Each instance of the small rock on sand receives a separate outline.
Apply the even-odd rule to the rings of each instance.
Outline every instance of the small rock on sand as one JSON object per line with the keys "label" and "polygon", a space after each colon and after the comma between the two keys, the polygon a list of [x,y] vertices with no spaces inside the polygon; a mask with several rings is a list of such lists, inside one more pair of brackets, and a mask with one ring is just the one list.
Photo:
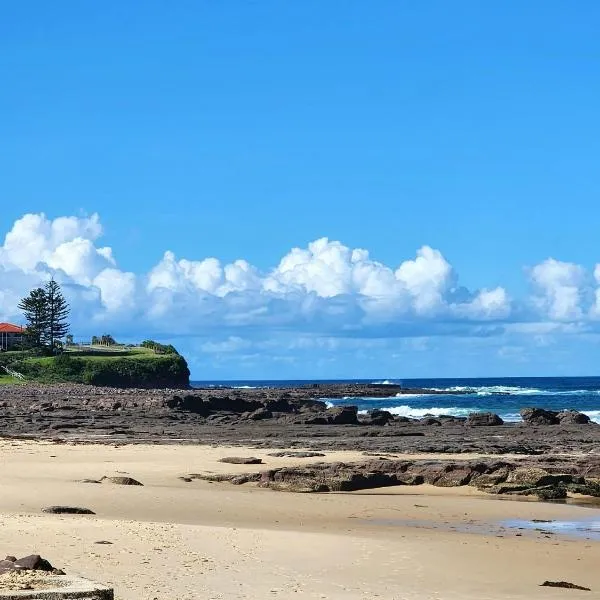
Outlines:
{"label": "small rock on sand", "polygon": [[251,465],[258,464],[262,464],[262,459],[254,457],[224,457],[218,461],[222,463],[235,464]]}

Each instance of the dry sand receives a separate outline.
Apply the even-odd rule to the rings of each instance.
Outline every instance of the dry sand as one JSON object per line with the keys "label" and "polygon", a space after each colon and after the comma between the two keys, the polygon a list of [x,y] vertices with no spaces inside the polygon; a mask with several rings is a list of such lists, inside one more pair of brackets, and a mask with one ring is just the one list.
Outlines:
{"label": "dry sand", "polygon": [[[296,459],[267,457],[269,450],[197,446],[113,446],[40,443],[0,440],[0,552],[17,555],[40,553],[58,567],[114,586],[119,600],[163,600],[297,598],[475,599],[600,598],[600,542],[504,529],[498,523],[504,519],[578,519],[600,514],[598,509],[533,502],[504,501],[482,495],[471,488],[402,487],[345,494],[305,495],[198,481],[187,483],[177,477],[194,472],[254,472],[262,467],[219,464],[221,456],[260,456],[269,467],[309,463],[315,460],[363,460],[361,453],[328,452],[324,459]],[[95,510],[96,516],[54,516],[40,513],[42,507],[54,504],[81,506]],[[80,479],[125,474],[141,481],[144,487],[78,483]],[[566,580],[592,588],[592,592],[538,587],[545,580]]]}

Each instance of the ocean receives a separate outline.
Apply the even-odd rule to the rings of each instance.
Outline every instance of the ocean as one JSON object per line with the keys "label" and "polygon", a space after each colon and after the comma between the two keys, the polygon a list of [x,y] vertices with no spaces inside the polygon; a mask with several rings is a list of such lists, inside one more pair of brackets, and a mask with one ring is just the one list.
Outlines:
{"label": "ocean", "polygon": [[[382,398],[322,399],[333,405],[353,404],[358,406],[359,410],[385,409],[395,414],[413,418],[419,418],[429,414],[463,416],[476,411],[491,411],[501,416],[507,422],[517,422],[521,420],[519,410],[524,407],[533,406],[554,410],[573,409],[585,413],[594,421],[600,423],[600,377],[564,377],[530,378],[512,378],[434,379],[346,380],[202,381],[195,381],[191,384],[197,387],[216,386],[229,386],[239,388],[281,387],[296,386],[318,383],[366,383],[399,384],[406,388],[424,388],[440,390],[440,395],[412,394]],[[462,390],[468,392],[463,395],[444,394],[444,391]]]}

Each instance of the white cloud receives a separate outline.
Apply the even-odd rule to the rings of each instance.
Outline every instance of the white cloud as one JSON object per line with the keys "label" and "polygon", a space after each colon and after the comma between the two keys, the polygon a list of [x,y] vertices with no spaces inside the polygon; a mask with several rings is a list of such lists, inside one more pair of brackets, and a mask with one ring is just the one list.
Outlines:
{"label": "white cloud", "polygon": [[205,351],[234,351],[248,332],[282,332],[299,337],[306,335],[324,339],[351,338],[419,337],[436,335],[475,336],[493,335],[499,332],[580,332],[600,323],[600,263],[591,276],[582,266],[549,258],[529,270],[535,293],[531,299],[513,300],[503,287],[470,291],[458,285],[458,274],[439,250],[424,245],[415,254],[390,266],[372,259],[366,249],[351,248],[323,237],[308,244],[306,248],[292,248],[271,271],[262,272],[242,258],[226,265],[213,256],[196,260],[176,257],[169,249],[147,275],[121,271],[111,249],[98,243],[103,231],[98,215],[50,219],[42,214],[29,214],[14,223],[0,248],[0,320],[18,320],[17,302],[28,290],[54,276],[61,282],[72,305],[74,330],[88,332],[100,322],[109,327],[112,323],[140,335],[216,335],[206,343]]}
{"label": "white cloud", "polygon": [[585,282],[585,269],[579,265],[560,261],[550,258],[531,269],[531,279],[540,294],[536,299],[538,307],[547,313],[548,317],[553,320],[568,321],[580,319],[583,315],[581,304],[582,298],[582,287]]}

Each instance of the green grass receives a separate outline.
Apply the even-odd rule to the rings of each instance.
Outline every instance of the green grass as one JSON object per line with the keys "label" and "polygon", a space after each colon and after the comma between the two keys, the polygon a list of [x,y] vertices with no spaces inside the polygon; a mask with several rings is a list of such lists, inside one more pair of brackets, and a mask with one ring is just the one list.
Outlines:
{"label": "green grass", "polygon": [[6,365],[25,376],[26,380],[46,383],[69,382],[122,387],[185,386],[189,383],[189,370],[185,359],[177,353],[160,354],[149,348],[126,348],[103,347],[70,350],[60,355],[38,357],[16,352],[13,360],[7,359]]}
{"label": "green grass", "polygon": [[7,375],[0,375],[0,386],[5,385],[18,384],[20,384],[24,383],[23,381],[9,376]]}

